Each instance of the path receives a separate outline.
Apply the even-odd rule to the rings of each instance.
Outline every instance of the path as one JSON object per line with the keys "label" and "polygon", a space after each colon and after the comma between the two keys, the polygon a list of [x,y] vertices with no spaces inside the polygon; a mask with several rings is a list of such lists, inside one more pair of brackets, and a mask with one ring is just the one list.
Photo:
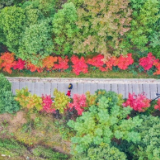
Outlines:
{"label": "path", "polygon": [[71,84],[72,82],[73,86],[72,95],[76,93],[77,94],[82,94],[86,92],[86,91],[90,91],[92,95],[97,89],[103,89],[114,91],[117,93],[121,93],[125,99],[126,98],[128,97],[128,93],[133,93],[138,94],[144,92],[147,96],[149,98],[154,98],[156,97],[156,93],[160,93],[160,80],[154,79],[102,79],[82,78],[45,78],[17,77],[11,78],[13,77],[7,77],[7,78],[12,84],[12,90],[15,95],[15,89],[21,89],[25,87],[28,87],[29,91],[36,94],[40,96],[43,94],[45,94],[53,96],[53,92],[56,87],[59,91],[67,93],[67,88],[70,82]]}

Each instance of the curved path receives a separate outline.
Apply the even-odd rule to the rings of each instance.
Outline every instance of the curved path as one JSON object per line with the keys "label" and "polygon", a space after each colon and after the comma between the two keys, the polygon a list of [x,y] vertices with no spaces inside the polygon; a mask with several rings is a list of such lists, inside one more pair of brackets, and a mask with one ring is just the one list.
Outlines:
{"label": "curved path", "polygon": [[51,95],[53,98],[53,92],[55,88],[62,92],[67,93],[69,83],[73,83],[72,95],[76,93],[77,94],[82,94],[86,92],[86,91],[90,91],[92,95],[97,89],[106,89],[107,91],[111,90],[122,94],[124,98],[128,98],[128,93],[133,93],[138,94],[144,92],[146,92],[145,93],[147,97],[152,99],[156,97],[156,93],[160,93],[160,80],[154,79],[104,79],[84,78],[48,78],[18,77],[6,77],[12,84],[12,90],[15,95],[15,89],[21,89],[25,87],[28,87],[29,91],[34,94],[38,94],[36,95],[40,96],[43,94]]}

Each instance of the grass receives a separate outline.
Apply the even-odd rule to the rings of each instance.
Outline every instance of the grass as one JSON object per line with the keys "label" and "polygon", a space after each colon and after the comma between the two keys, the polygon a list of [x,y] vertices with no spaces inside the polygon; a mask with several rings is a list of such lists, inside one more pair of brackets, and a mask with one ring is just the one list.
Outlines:
{"label": "grass", "polygon": [[88,70],[90,71],[86,74],[80,73],[80,75],[74,75],[76,74],[70,71],[70,70],[62,72],[57,71],[49,72],[45,71],[41,73],[35,72],[25,71],[21,71],[13,70],[12,74],[11,74],[4,72],[0,71],[6,76],[13,77],[39,77],[43,78],[47,77],[56,78],[147,78],[153,78],[157,79],[160,77],[158,76],[153,75],[149,75],[146,73],[140,73],[136,72],[132,73],[126,70],[124,71],[114,71],[102,72],[97,69],[98,70]]}
{"label": "grass", "polygon": [[[6,159],[18,160],[27,159],[28,156],[28,159],[35,159],[42,160],[46,159],[51,160],[66,160],[70,157],[69,156],[62,153],[57,152],[55,151],[51,148],[49,148],[42,146],[39,145],[33,148],[28,148],[21,143],[18,142],[13,139],[0,139],[0,156],[0,160],[5,158]],[[4,157],[2,156],[1,155],[4,155]]]}
{"label": "grass", "polygon": [[64,160],[69,158],[67,158],[70,154],[70,141],[63,140],[58,128],[55,125],[55,121],[57,121],[57,119],[55,119],[53,115],[49,115],[44,113],[37,113],[27,112],[26,114],[26,110],[21,110],[14,115],[8,114],[0,114],[0,160],[5,157],[1,157],[2,154],[6,155],[7,157],[10,156],[16,160],[21,160],[27,157],[27,156],[31,158],[40,160],[44,159],[53,160],[51,159],[58,160]]}

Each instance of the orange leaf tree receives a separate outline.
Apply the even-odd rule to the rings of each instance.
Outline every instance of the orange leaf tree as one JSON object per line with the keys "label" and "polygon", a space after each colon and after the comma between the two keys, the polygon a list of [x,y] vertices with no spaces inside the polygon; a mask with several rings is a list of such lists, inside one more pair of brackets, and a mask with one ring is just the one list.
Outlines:
{"label": "orange leaf tree", "polygon": [[15,65],[14,53],[4,52],[6,53],[3,53],[1,57],[1,61],[0,68],[3,68],[3,71],[7,72],[11,74],[12,72],[11,68]]}
{"label": "orange leaf tree", "polygon": [[42,64],[43,62],[42,66],[43,64],[43,68],[45,68],[49,70],[49,69],[53,68],[54,64],[54,62],[57,62],[57,57],[47,56],[49,57],[44,58]]}

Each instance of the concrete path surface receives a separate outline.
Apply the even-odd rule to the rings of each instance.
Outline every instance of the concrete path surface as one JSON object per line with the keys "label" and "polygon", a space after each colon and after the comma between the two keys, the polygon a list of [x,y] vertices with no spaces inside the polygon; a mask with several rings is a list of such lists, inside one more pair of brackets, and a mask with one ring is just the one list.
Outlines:
{"label": "concrete path surface", "polygon": [[145,93],[147,97],[152,99],[156,97],[156,93],[160,93],[160,80],[154,79],[109,79],[79,78],[46,78],[16,77],[6,77],[12,84],[12,90],[15,95],[16,88],[17,89],[21,89],[25,87],[28,87],[29,91],[34,94],[38,94],[36,95],[40,96],[43,94],[51,95],[53,98],[53,92],[55,88],[62,92],[67,93],[69,83],[73,84],[72,94],[70,95],[77,94],[82,94],[87,92],[88,90],[92,94],[98,89],[104,89],[108,91],[113,91],[117,93],[121,93],[125,99],[126,98],[128,97],[128,93],[133,93],[138,94],[144,92],[146,92]]}

